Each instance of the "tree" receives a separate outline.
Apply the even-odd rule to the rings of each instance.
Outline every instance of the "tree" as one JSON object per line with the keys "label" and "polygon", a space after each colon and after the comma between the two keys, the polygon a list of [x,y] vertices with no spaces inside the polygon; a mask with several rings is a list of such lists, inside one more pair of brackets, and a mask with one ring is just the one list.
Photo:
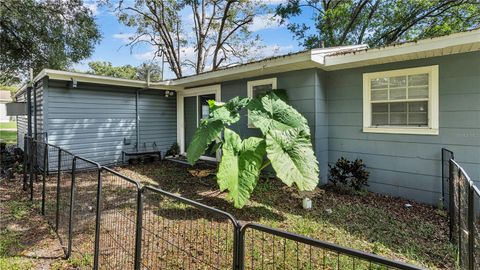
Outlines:
{"label": "tree", "polygon": [[[226,103],[220,103],[213,101],[209,101],[211,112],[209,118],[202,120],[187,150],[187,160],[193,165],[213,142],[216,146],[212,149],[222,148],[222,155],[217,175],[217,182],[221,191],[228,191],[228,198],[233,202],[235,207],[242,208],[248,200],[256,185],[262,170],[271,165],[279,179],[289,186],[295,185],[300,191],[311,191],[317,186],[319,177],[318,163],[312,147],[310,131],[307,121],[301,114],[271,91],[264,95],[253,99],[236,97]],[[248,108],[250,121],[262,132],[262,137],[250,137],[242,140],[238,134],[227,127],[240,120],[240,111],[244,108]]]}
{"label": "tree", "polygon": [[[417,0],[413,1],[383,0],[346,0],[342,1],[334,0],[290,0],[278,6],[276,11],[288,28],[305,48],[311,48],[347,45],[367,43],[372,47],[407,41],[444,35],[480,27],[480,3],[476,0]],[[297,16],[308,10],[314,12],[312,26],[305,23],[286,22],[291,18]]]}
{"label": "tree", "polygon": [[87,71],[87,73],[98,75],[108,76],[127,79],[137,79],[137,69],[133,66],[130,65],[118,66],[117,67],[113,66],[111,62],[97,61],[87,63],[91,71]]}
{"label": "tree", "polygon": [[99,61],[94,61],[87,63],[90,69],[87,73],[98,75],[108,76],[127,79],[142,80],[146,81],[150,71],[150,81],[154,82],[156,81],[160,81],[162,76],[161,73],[161,69],[155,65],[151,63],[143,63],[137,67],[130,65],[117,66],[113,66],[111,62]]}
{"label": "tree", "polygon": [[[120,1],[117,7],[117,12],[119,20],[128,26],[136,28],[136,34],[131,37],[129,45],[134,46],[140,43],[148,43],[155,47],[157,56],[164,56],[175,76],[179,78],[186,74],[186,69],[190,69],[193,73],[197,74],[210,70],[217,70],[221,67],[244,61],[249,58],[249,51],[258,47],[258,36],[254,36],[248,27],[253,23],[254,16],[263,10],[265,6],[261,1],[255,0],[136,0],[132,5],[127,5],[124,1]],[[182,17],[181,12],[192,11],[192,16]],[[193,58],[183,56],[189,53],[193,53]]]}
{"label": "tree", "polygon": [[42,1],[34,0],[0,0],[0,73],[1,83],[8,83],[20,74],[25,77],[30,67],[36,73],[45,68],[64,69],[70,65],[90,56],[96,43],[98,43],[101,37],[91,11],[85,6],[81,0],[46,0]]}

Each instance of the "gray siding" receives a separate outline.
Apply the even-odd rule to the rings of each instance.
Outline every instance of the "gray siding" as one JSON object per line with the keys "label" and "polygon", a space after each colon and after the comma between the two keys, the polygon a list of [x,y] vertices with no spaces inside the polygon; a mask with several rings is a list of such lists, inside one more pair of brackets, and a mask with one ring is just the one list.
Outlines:
{"label": "gray siding", "polygon": [[[222,101],[227,101],[232,98],[238,96],[247,96],[247,82],[254,80],[277,77],[277,88],[286,90],[289,98],[289,104],[305,116],[309,124],[312,135],[312,142],[316,150],[320,165],[320,173],[322,178],[322,182],[326,181],[327,165],[328,159],[326,150],[328,146],[326,137],[327,135],[325,127],[326,121],[325,113],[319,113],[316,108],[320,111],[326,111],[325,89],[323,87],[320,79],[324,74],[314,69],[308,69],[265,76],[233,81],[222,83],[221,88],[221,97]],[[247,111],[243,110],[241,120],[230,127],[243,137],[254,136],[260,136],[261,134],[258,129],[250,128],[247,127]],[[317,117],[322,118],[317,121]],[[316,125],[323,125],[318,127]]]}
{"label": "gray siding", "polygon": [[[103,164],[109,164],[121,162],[121,154],[123,150],[130,151],[134,148],[136,137],[136,130],[135,89],[79,83],[77,88],[69,89],[66,82],[49,81],[48,94],[48,124],[49,142],[64,148],[76,154]],[[176,139],[176,128],[174,124],[176,120],[174,113],[176,104],[175,97],[164,98],[163,91],[152,94],[141,93],[141,97],[151,96],[151,101],[140,97],[139,108],[141,113],[140,146],[145,143],[150,150],[154,141],[163,154]],[[124,145],[124,138],[130,139],[131,145]],[[165,138],[171,138],[170,142]]]}
{"label": "gray siding", "polygon": [[[43,79],[36,84],[35,89],[36,94],[36,98],[32,89],[31,96],[32,124],[32,135],[34,135],[35,129],[35,123],[37,126],[37,134],[44,132],[44,86],[46,82],[46,79]],[[17,138],[18,146],[23,149],[24,140],[24,136],[28,134],[28,118],[25,114],[25,116],[17,116]],[[19,102],[27,102],[27,95],[25,90],[25,92],[17,96],[16,101]],[[36,122],[34,117],[35,109],[34,99],[36,99]]]}
{"label": "gray siding", "polygon": [[[473,179],[480,181],[480,52],[475,52],[374,66],[329,72],[326,76],[328,107],[328,161],[332,163],[342,156],[352,159],[357,158],[363,159],[371,172],[370,181],[372,191],[400,196],[434,204],[438,202],[441,194],[441,148],[445,147],[455,152],[455,156]],[[439,64],[439,76],[440,130],[438,136],[362,133],[362,111],[363,73],[382,71]]]}
{"label": "gray siding", "polygon": [[148,92],[148,90],[140,92],[138,101],[139,119],[139,140],[141,144],[141,150],[145,144],[150,151],[154,142],[161,151],[164,155],[166,152],[176,140],[176,135],[177,131],[176,124],[176,96],[171,96],[166,98],[163,91],[158,91]]}

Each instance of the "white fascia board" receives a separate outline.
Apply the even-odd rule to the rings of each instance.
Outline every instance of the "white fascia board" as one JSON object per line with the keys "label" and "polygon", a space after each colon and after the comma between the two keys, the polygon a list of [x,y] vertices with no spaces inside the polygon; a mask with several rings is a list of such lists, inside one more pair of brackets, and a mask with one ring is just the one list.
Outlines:
{"label": "white fascia board", "polygon": [[[148,85],[146,81],[126,79],[82,73],[63,71],[48,69],[43,69],[34,79],[33,81],[36,82],[47,76],[53,80],[61,80],[65,81],[76,80],[79,82],[95,83],[100,84],[120,86],[128,87],[145,88],[161,90],[176,90],[175,88],[169,85],[168,81],[160,83],[151,83]],[[28,87],[28,82],[19,88],[16,92],[17,93],[15,96],[22,92]]]}
{"label": "white fascia board", "polygon": [[366,62],[377,59],[394,57],[398,56],[424,52],[469,44],[480,43],[480,30],[475,30],[473,31],[459,33],[441,37],[422,40],[415,42],[410,42],[403,44],[387,46],[388,47],[379,48],[346,54],[344,55],[326,55],[324,65],[327,70],[334,67],[334,66],[359,62]]}
{"label": "white fascia board", "polygon": [[354,51],[365,50],[369,48],[370,47],[366,44],[359,44],[361,45],[340,46],[341,47],[328,48],[324,48],[312,49],[311,52],[311,60],[321,65],[325,65],[325,58],[330,55],[332,54],[344,52],[350,52]]}
{"label": "white fascia board", "polygon": [[309,50],[305,52],[293,55],[289,55],[269,60],[248,64],[242,65],[238,67],[234,67],[221,70],[215,71],[175,80],[168,82],[151,83],[151,85],[160,86],[165,86],[167,85],[173,87],[177,86],[181,86],[185,84],[192,83],[199,81],[204,81],[224,77],[228,79],[228,76],[265,69],[268,68],[273,68],[290,64],[305,62],[311,62],[311,55]]}

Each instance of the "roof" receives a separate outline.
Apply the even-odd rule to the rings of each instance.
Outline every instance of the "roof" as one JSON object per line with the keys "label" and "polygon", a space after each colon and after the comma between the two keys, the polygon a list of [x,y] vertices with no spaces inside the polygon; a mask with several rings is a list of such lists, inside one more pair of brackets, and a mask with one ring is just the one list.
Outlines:
{"label": "roof", "polygon": [[[165,90],[183,90],[192,87],[219,83],[227,81],[277,73],[312,68],[318,68],[328,71],[394,62],[454,54],[480,50],[480,29],[438,37],[375,48],[370,48],[366,45],[341,46],[337,47],[312,49],[263,59],[247,63],[184,77],[178,79],[147,83],[143,81],[123,79],[82,73],[45,69],[33,79],[37,81],[46,76],[51,79],[64,80],[74,79],[78,81],[103,84]],[[20,90],[25,89],[27,85],[23,85]]]}

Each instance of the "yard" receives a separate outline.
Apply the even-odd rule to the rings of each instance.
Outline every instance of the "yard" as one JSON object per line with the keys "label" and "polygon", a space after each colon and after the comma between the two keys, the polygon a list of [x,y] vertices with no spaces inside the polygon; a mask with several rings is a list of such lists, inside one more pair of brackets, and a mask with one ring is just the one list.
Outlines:
{"label": "yard", "polygon": [[0,123],[0,142],[4,142],[8,144],[6,145],[16,144],[17,139],[16,122],[11,121],[11,122]]}
{"label": "yard", "polygon": [[[114,168],[120,173],[147,184],[160,187],[165,190],[229,212],[242,221],[251,221],[391,258],[434,269],[454,269],[454,249],[448,239],[448,224],[443,212],[427,205],[371,193],[351,194],[328,188],[316,190],[313,197],[313,210],[301,209],[301,200],[295,189],[287,187],[273,179],[261,179],[249,203],[242,209],[235,209],[225,198],[225,194],[218,191],[214,174],[215,168],[207,164],[191,167],[169,161],[132,165]],[[76,176],[77,188],[73,246],[74,256],[68,261],[61,261],[58,256],[60,243],[49,244],[52,256],[23,255],[41,252],[45,253],[45,241],[52,241],[52,234],[45,228],[46,222],[37,215],[40,192],[40,182],[35,185],[36,203],[26,203],[27,194],[21,191],[20,185],[9,184],[9,191],[1,194],[8,194],[17,189],[17,193],[1,198],[9,203],[2,203],[2,217],[6,212],[10,222],[1,226],[0,244],[7,247],[0,256],[0,265],[25,265],[24,269],[37,269],[29,266],[49,263],[57,269],[68,269],[73,265],[87,266],[92,264],[92,255],[95,214],[91,207],[95,205],[95,173],[81,173]],[[225,221],[210,218],[190,207],[166,198],[160,198],[154,194],[145,194],[144,227],[142,257],[144,264],[169,269],[196,269],[194,257],[207,258],[221,268],[228,268],[232,241],[228,236],[230,229]],[[127,183],[112,175],[103,174],[103,203],[101,230],[101,262],[108,261],[118,268],[127,267],[131,253],[122,250],[133,250],[135,204],[136,193]],[[54,196],[53,192],[56,176],[47,178],[46,220],[53,220]],[[66,244],[68,208],[60,208],[59,237]],[[23,237],[11,237],[15,230],[6,228],[20,223],[24,226],[30,226],[30,222],[40,222],[42,226],[31,226],[36,230],[22,230]],[[62,182],[65,186],[61,200],[68,200],[69,175],[64,173]],[[175,247],[182,246],[194,253],[189,258]],[[257,241],[262,244],[271,238],[256,234]],[[28,240],[32,233],[36,238],[34,243]],[[404,207],[408,202],[413,206]],[[28,218],[29,223],[21,223]],[[281,242],[277,240],[277,250]],[[253,241],[254,235],[247,239]],[[168,239],[163,238],[164,231]]]}
{"label": "yard", "polygon": [[[275,179],[262,179],[255,190],[249,203],[242,209],[235,209],[225,198],[225,194],[218,191],[214,174],[214,168],[202,167],[191,168],[171,162],[162,162],[155,164],[141,164],[117,169],[121,173],[149,184],[158,185],[163,189],[231,213],[239,220],[255,222],[361,250],[435,269],[454,269],[454,248],[448,240],[448,224],[444,213],[431,206],[420,204],[402,199],[389,197],[371,193],[359,194],[348,194],[329,188],[316,190],[313,200],[313,210],[302,210],[301,200],[295,189],[287,187]],[[412,207],[404,207],[408,202]]]}

